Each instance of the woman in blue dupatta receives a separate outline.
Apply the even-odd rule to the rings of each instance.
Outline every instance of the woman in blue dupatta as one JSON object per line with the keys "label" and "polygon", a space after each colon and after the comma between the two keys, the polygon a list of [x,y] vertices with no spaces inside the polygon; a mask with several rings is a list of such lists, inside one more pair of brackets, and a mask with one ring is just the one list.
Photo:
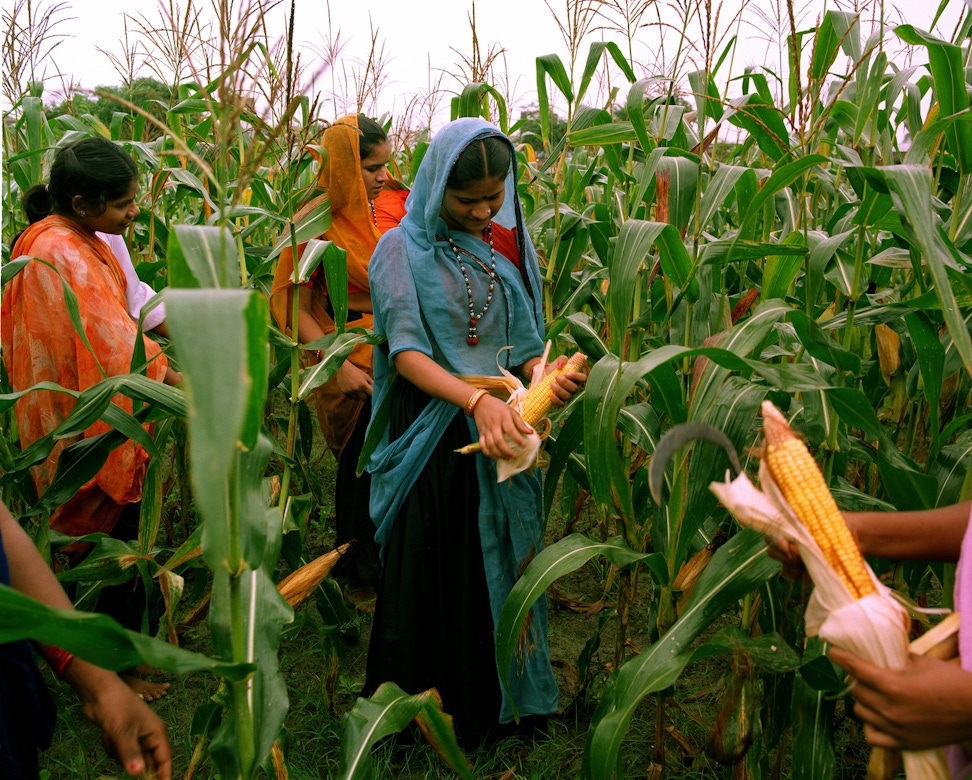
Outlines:
{"label": "woman in blue dupatta", "polygon": [[[373,426],[382,426],[381,440],[367,468],[372,474],[371,511],[384,565],[369,648],[366,695],[387,680],[414,694],[435,686],[466,745],[498,737],[513,718],[510,703],[501,693],[494,651],[494,632],[504,602],[524,565],[542,548],[541,478],[535,473],[521,473],[498,485],[494,458],[513,456],[507,440],[520,443],[531,430],[508,405],[459,377],[472,375],[501,376],[499,366],[528,380],[544,349],[541,281],[536,253],[525,228],[516,190],[516,159],[512,143],[492,125],[473,118],[451,122],[434,138],[421,164],[400,227],[382,236],[370,265],[375,330],[388,340],[374,352]],[[510,688],[519,712],[535,722],[557,711],[558,693],[548,654],[546,601],[535,604],[523,642],[524,653],[510,667]],[[564,404],[587,377],[574,372],[555,385],[553,395],[556,404]],[[483,454],[459,455],[455,450],[478,439]]]}

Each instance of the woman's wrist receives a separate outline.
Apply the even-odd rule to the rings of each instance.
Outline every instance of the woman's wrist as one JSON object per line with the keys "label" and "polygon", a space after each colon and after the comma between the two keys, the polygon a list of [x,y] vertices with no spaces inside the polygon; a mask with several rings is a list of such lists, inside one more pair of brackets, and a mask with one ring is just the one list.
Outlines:
{"label": "woman's wrist", "polygon": [[537,357],[528,360],[521,366],[520,371],[521,378],[526,382],[531,382],[534,370],[541,361],[542,357]]}
{"label": "woman's wrist", "polygon": [[479,402],[488,392],[487,390],[481,388],[476,390],[470,395],[465,404],[464,409],[466,416],[472,417],[476,406]]}

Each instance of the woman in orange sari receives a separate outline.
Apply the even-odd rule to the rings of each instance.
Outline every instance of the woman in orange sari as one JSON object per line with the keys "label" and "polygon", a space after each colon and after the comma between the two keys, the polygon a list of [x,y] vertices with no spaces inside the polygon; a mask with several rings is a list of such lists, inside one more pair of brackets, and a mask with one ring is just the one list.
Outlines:
{"label": "woman in orange sari", "polygon": [[[130,373],[136,338],[143,340],[146,359],[145,374],[152,379],[176,385],[180,380],[155,342],[139,335],[127,308],[125,276],[111,250],[95,233],[121,234],[140,211],[135,203],[138,171],[132,158],[120,147],[104,138],[87,138],[59,150],[52,166],[49,185],[33,186],[24,196],[26,211],[37,219],[13,242],[12,257],[35,257],[7,284],[0,309],[3,358],[12,390],[20,392],[42,382],[52,382],[72,391],[84,391],[106,377]],[[149,455],[142,447],[128,440],[113,451],[97,474],[51,515],[51,527],[72,537],[100,531],[118,536],[122,526],[137,534],[138,510]],[[70,394],[38,389],[23,396],[16,403],[17,426],[22,449],[51,432],[70,415],[77,400]],[[37,494],[42,495],[53,480],[61,451],[80,437],[58,440],[47,458],[31,470]],[[65,284],[75,294],[83,334],[76,330],[65,301]],[[83,438],[94,437],[111,429],[100,420],[82,433]],[[133,401],[119,394],[111,400],[131,414]],[[163,694],[167,684],[140,690],[147,699]],[[102,604],[98,607],[129,625],[133,620]]]}
{"label": "woman in orange sari", "polygon": [[[31,224],[15,241],[11,257],[29,256],[46,262],[30,262],[7,286],[0,309],[3,357],[10,382],[16,392],[42,382],[54,382],[70,390],[83,391],[108,376],[130,373],[137,328],[127,311],[125,276],[107,244],[94,234],[98,231],[120,235],[140,211],[134,201],[137,188],[137,171],[134,161],[118,146],[103,138],[87,138],[60,150],[52,166],[49,186],[34,186],[24,195],[32,213],[49,215]],[[53,529],[73,536],[112,530],[125,506],[139,501],[149,454],[129,440],[112,452],[99,473],[51,516]],[[40,390],[24,395],[15,405],[21,447],[25,448],[54,429],[72,412],[76,398],[64,393]],[[174,384],[179,380],[155,342],[143,337],[149,378]],[[59,454],[72,440],[60,440],[31,474],[39,496],[54,478]],[[66,306],[62,281],[75,293],[85,338],[75,330]],[[82,434],[87,438],[106,432],[110,427],[100,420]],[[132,401],[119,395],[112,401],[131,413]]]}
{"label": "woman in orange sari", "polygon": [[[319,173],[315,196],[329,198],[332,224],[322,237],[346,251],[350,327],[372,328],[372,307],[367,267],[381,233],[397,224],[404,215],[404,191],[389,177],[387,169],[391,148],[382,126],[362,115],[351,115],[340,118],[323,132],[321,144],[327,155]],[[372,368],[372,347],[359,344],[333,378],[314,392],[313,396],[320,427],[338,463],[335,503],[337,543],[358,542],[344,562],[350,600],[364,610],[372,608],[380,567],[369,508],[370,477],[366,474],[356,478],[355,471],[371,412]],[[320,267],[311,280],[298,290],[297,340],[303,344],[336,331],[323,272]],[[282,252],[272,283],[271,310],[279,326],[288,334],[292,332],[293,292],[293,256],[288,248]]]}

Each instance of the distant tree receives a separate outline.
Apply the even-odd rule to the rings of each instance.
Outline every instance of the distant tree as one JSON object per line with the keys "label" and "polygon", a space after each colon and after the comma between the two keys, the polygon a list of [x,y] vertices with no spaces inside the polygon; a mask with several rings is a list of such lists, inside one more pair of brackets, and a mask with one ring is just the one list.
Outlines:
{"label": "distant tree", "polygon": [[[166,109],[172,101],[172,91],[170,86],[149,77],[139,77],[129,86],[100,86],[97,90],[120,98],[142,108],[161,121],[165,119]],[[107,96],[99,95],[94,97],[76,92],[71,97],[49,109],[49,115],[70,114],[76,116],[90,114],[96,117],[107,126],[111,125],[114,114],[122,113],[133,117],[137,115],[125,105]],[[150,125],[146,125],[146,133],[150,139],[159,136],[159,131]]]}
{"label": "distant tree", "polygon": [[[541,131],[541,120],[539,108],[535,105],[526,107],[521,113],[517,123],[518,129],[512,136],[515,143],[520,144],[528,144],[532,146],[538,155],[542,157],[544,152]],[[550,141],[551,148],[557,145],[563,138],[567,131],[567,121],[551,111],[550,120]]]}

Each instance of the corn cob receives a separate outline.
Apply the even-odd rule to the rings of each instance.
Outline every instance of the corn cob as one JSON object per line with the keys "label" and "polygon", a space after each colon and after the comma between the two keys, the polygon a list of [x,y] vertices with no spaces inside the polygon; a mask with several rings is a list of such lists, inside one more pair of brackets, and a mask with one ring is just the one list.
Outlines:
{"label": "corn cob", "polygon": [[781,413],[772,403],[767,401],[762,406],[766,452],[764,457],[775,482],[797,517],[809,530],[832,567],[857,599],[876,591],[863,558],[815,462],[803,442],[797,438]]}
{"label": "corn cob", "polygon": [[558,368],[546,375],[538,385],[530,389],[524,399],[520,413],[521,419],[533,428],[546,416],[553,404],[551,396],[551,386],[554,380],[569,373],[581,370],[586,362],[586,356],[580,352],[576,352],[562,367]]}

